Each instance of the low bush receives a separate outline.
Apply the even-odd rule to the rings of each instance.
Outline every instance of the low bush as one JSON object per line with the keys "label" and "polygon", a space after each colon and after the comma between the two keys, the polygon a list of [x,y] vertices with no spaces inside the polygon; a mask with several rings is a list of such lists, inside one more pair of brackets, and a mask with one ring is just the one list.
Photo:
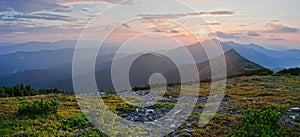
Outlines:
{"label": "low bush", "polygon": [[88,120],[83,113],[75,113],[73,114],[65,117],[60,120],[61,127],[65,130],[82,129],[92,126],[92,125]]}
{"label": "low bush", "polygon": [[278,122],[280,117],[280,116],[279,112],[275,109],[271,108],[265,108],[267,109],[263,111],[259,110],[248,110],[243,118],[243,124],[240,128],[235,130],[226,136],[231,137],[267,137],[265,136],[274,137],[278,137],[283,136],[285,135],[285,131],[281,128]]}
{"label": "low bush", "polygon": [[56,88],[52,89],[40,89],[36,90],[34,89],[29,85],[20,84],[12,87],[0,87],[0,98],[3,97],[17,97],[32,96],[46,94],[51,94],[66,93],[63,91],[61,91]]}
{"label": "low bush", "polygon": [[123,114],[128,113],[132,111],[137,110],[135,109],[139,107],[132,105],[128,104],[124,104],[124,105],[116,107],[116,110],[115,111],[119,114]]}
{"label": "low bush", "polygon": [[131,89],[134,91],[146,90],[150,90],[150,85],[145,85],[147,86],[139,86],[141,87],[137,86]]}
{"label": "low bush", "polygon": [[54,114],[57,113],[59,104],[55,101],[46,101],[42,100],[38,101],[39,100],[35,100],[31,103],[23,102],[19,107],[18,113],[21,115],[37,116],[40,115]]}
{"label": "low bush", "polygon": [[260,76],[271,75],[273,74],[273,71],[269,69],[263,68],[262,69],[254,70],[250,70],[245,72],[246,77],[247,76],[258,75]]}
{"label": "low bush", "polygon": [[289,74],[293,76],[299,76],[300,74],[300,68],[291,68],[287,69],[284,69],[276,73],[278,74],[285,75]]}
{"label": "low bush", "polygon": [[160,108],[164,108],[171,109],[176,105],[174,103],[164,102],[157,102],[157,103],[147,108],[153,109]]}

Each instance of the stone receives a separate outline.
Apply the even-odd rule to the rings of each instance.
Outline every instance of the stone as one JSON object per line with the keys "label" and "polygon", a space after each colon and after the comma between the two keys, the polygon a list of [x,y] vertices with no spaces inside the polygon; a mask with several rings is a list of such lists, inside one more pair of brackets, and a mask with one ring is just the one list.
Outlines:
{"label": "stone", "polygon": [[249,77],[248,81],[262,81],[262,79],[254,77],[250,78]]}
{"label": "stone", "polygon": [[246,84],[242,84],[241,87],[248,87],[250,85]]}
{"label": "stone", "polygon": [[189,123],[185,125],[188,127],[192,127],[192,124]]}
{"label": "stone", "polygon": [[230,101],[232,99],[227,95],[226,94],[222,100],[225,101]]}
{"label": "stone", "polygon": [[182,130],[188,133],[192,133],[196,131],[195,130],[191,128],[187,129],[184,129]]}
{"label": "stone", "polygon": [[300,113],[300,108],[296,107],[297,108],[292,108],[291,111],[293,113]]}
{"label": "stone", "polygon": [[99,96],[100,94],[101,96],[107,94],[104,92],[99,92]]}
{"label": "stone", "polygon": [[226,86],[226,89],[232,89],[234,87],[228,86]]}
{"label": "stone", "polygon": [[281,78],[266,78],[262,80],[265,80],[263,81],[274,82],[283,82],[285,80]]}
{"label": "stone", "polygon": [[146,113],[154,113],[154,110],[152,109],[146,109]]}
{"label": "stone", "polygon": [[224,114],[225,112],[225,110],[224,109],[220,109],[216,112],[219,114]]}
{"label": "stone", "polygon": [[174,124],[171,124],[170,127],[172,129],[174,129],[178,127]]}
{"label": "stone", "polygon": [[297,119],[295,118],[299,115],[291,115],[290,118],[295,119]]}

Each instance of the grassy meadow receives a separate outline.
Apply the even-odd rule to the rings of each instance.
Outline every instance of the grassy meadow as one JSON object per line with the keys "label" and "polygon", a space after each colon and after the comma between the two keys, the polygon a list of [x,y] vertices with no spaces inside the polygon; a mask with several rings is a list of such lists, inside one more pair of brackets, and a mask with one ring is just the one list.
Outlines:
{"label": "grassy meadow", "polygon": [[[290,118],[291,114],[291,108],[300,107],[300,76],[269,76],[260,76],[238,77],[228,79],[225,96],[218,112],[210,122],[204,127],[199,128],[196,122],[187,123],[191,119],[195,119],[199,118],[201,113],[194,112],[188,119],[186,123],[182,124],[181,129],[176,130],[176,135],[187,136],[234,136],[234,132],[246,124],[243,120],[247,111],[256,110],[265,110],[269,108],[276,110],[279,115],[276,122],[283,131],[279,136],[289,136],[300,137],[300,117],[299,115],[294,118]],[[19,97],[4,97],[0,98],[0,136],[106,136],[89,122],[81,111],[76,99],[75,95],[66,93],[52,93],[54,94]],[[135,111],[136,107],[123,101],[118,97],[113,94],[106,94],[101,97],[105,100],[106,105],[114,112],[121,115],[133,111]],[[203,98],[207,97],[210,90],[210,83],[201,83],[201,89],[199,92],[199,98]],[[159,108],[165,108],[170,109],[176,104],[168,102],[160,102],[151,107],[152,109]],[[174,97],[178,96],[178,91],[168,91],[165,95]],[[189,133],[182,129],[189,125],[195,132]],[[205,104],[200,102],[194,108],[201,110]]]}

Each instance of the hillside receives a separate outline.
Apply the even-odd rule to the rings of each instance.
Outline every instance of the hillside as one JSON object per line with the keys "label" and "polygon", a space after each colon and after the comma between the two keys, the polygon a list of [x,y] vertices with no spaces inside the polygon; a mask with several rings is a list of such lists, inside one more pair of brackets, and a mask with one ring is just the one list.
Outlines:
{"label": "hillside", "polygon": [[[299,113],[295,108],[300,106],[300,89],[299,85],[300,77],[280,76],[251,76],[249,77],[241,77],[231,78],[227,80],[227,87],[225,93],[226,94],[220,107],[212,120],[206,126],[201,128],[197,126],[199,117],[205,106],[210,87],[210,83],[201,83],[198,102],[194,109],[194,112],[187,121],[180,126],[176,131],[169,134],[172,136],[176,135],[187,136],[225,136],[235,130],[240,128],[244,124],[242,119],[248,109],[253,110],[253,109],[264,110],[271,107],[273,111],[278,109],[280,113],[278,123],[285,132],[285,136],[296,137],[300,136],[300,120],[297,116]],[[78,105],[74,95],[66,94],[50,94],[50,95],[23,97],[11,98],[0,98],[0,136],[46,136],[50,135],[57,136],[98,136],[103,137],[105,135],[88,121],[83,114]],[[172,108],[174,104],[172,103],[174,99],[176,100],[178,86],[173,86],[166,93],[165,100],[147,109],[139,109],[137,114],[136,107],[126,104],[113,94],[106,94],[102,97],[105,101],[107,106],[115,113],[127,119],[133,118],[133,120],[143,122],[143,118],[150,120],[150,116],[157,118],[156,116],[164,115],[164,111]],[[28,114],[23,106],[34,102],[38,107],[41,100],[46,104],[51,103],[53,107],[57,105],[57,113],[52,108],[47,108],[53,113],[39,113],[31,112]],[[153,114],[146,116],[144,110],[153,111]],[[143,132],[135,132],[138,134],[147,135]],[[119,132],[115,129],[114,131],[116,135]],[[132,100],[139,100],[138,97]],[[166,97],[172,96],[171,99]]]}

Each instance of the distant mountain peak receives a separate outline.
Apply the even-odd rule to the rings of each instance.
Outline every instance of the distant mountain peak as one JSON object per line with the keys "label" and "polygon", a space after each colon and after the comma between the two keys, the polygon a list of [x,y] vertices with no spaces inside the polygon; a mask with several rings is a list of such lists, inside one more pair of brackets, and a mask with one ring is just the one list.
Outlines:
{"label": "distant mountain peak", "polygon": [[228,51],[224,53],[227,54],[238,54],[240,57],[240,55],[235,49],[231,49]]}
{"label": "distant mountain peak", "polygon": [[[226,62],[242,63],[246,63],[250,64],[254,66],[257,66],[252,68],[261,68],[263,67],[259,65],[253,62],[252,62],[245,58],[241,55],[234,49],[231,49],[224,54],[226,59]],[[240,67],[242,67],[241,65]]]}

